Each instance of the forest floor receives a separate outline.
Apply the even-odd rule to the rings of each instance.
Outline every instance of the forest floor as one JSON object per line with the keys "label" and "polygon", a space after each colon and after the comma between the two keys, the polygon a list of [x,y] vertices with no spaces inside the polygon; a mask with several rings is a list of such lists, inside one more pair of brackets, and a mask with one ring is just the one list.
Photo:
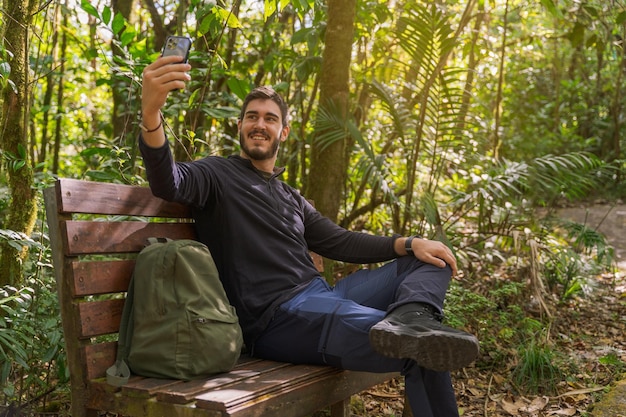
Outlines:
{"label": "forest floor", "polygon": [[[605,234],[609,243],[614,247],[619,272],[590,278],[591,292],[570,301],[549,306],[555,317],[550,331],[556,349],[568,356],[575,362],[578,373],[574,375],[565,375],[557,385],[557,395],[523,395],[511,381],[511,369],[488,369],[480,358],[473,366],[451,373],[461,416],[501,417],[516,416],[530,417],[557,416],[596,416],[593,411],[610,398],[609,392],[616,387],[620,380],[626,378],[626,205],[612,206],[603,204],[590,207],[568,207],[559,212],[562,217],[582,223]],[[399,379],[390,383],[377,386],[358,398],[363,402],[356,407],[365,411],[358,416],[401,416],[403,407],[403,385]],[[620,393],[621,403],[608,414],[598,414],[597,416],[626,417],[626,408]]]}

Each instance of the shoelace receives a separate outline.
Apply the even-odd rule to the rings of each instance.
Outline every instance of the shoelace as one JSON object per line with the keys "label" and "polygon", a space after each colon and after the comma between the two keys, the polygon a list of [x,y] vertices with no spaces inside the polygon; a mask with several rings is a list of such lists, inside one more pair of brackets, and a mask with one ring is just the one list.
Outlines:
{"label": "shoelace", "polygon": [[440,323],[443,321],[444,315],[439,312],[433,308],[425,306],[421,309],[410,312],[419,316],[427,316],[427,318],[430,318]]}

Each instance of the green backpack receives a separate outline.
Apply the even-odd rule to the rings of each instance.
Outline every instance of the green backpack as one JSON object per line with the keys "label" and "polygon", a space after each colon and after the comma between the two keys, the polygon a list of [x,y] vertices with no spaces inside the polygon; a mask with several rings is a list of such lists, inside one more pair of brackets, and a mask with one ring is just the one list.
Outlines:
{"label": "green backpack", "polygon": [[140,376],[189,380],[196,379],[231,370],[238,360],[243,342],[242,333],[234,308],[230,304],[222,285],[215,264],[207,247],[201,243],[193,240],[167,240],[149,239],[150,244],[139,253],[124,306],[120,328],[116,363],[107,370],[107,379],[110,384],[118,386],[126,384],[131,372]]}

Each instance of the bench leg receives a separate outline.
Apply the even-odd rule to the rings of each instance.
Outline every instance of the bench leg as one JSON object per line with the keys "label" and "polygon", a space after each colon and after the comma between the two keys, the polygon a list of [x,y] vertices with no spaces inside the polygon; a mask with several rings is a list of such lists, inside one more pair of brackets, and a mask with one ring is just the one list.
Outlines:
{"label": "bench leg", "polygon": [[410,405],[409,401],[405,391],[404,398],[404,404],[402,417],[413,417],[413,414]]}
{"label": "bench leg", "polygon": [[342,401],[335,403],[331,405],[330,410],[331,417],[350,417],[350,397]]}

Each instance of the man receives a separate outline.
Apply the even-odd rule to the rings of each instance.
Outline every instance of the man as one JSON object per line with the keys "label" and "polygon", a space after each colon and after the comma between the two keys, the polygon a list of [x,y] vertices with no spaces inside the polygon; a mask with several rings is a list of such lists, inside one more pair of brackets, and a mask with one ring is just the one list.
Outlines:
{"label": "man", "polygon": [[[476,358],[479,348],[475,336],[441,325],[441,312],[450,278],[456,271],[456,259],[443,243],[414,237],[383,237],[345,230],[317,212],[297,191],[278,179],[284,169],[275,167],[279,146],[289,135],[288,110],[281,97],[271,89],[263,87],[253,90],[244,101],[238,123],[241,152],[228,158],[208,157],[193,162],[179,163],[174,161],[163,128],[160,112],[170,91],[184,88],[190,68],[176,57],[161,57],[145,69],[143,75],[141,149],[150,186],[155,195],[192,206],[198,238],[210,248],[231,303],[236,307],[246,344],[253,356],[296,363],[326,364],[346,369],[375,372],[398,371],[405,375],[406,389],[412,410],[419,416],[459,416],[448,370],[466,366]],[[362,270],[343,279],[331,288],[318,273],[309,254],[309,249],[331,259],[357,263],[392,261],[375,270]]]}

